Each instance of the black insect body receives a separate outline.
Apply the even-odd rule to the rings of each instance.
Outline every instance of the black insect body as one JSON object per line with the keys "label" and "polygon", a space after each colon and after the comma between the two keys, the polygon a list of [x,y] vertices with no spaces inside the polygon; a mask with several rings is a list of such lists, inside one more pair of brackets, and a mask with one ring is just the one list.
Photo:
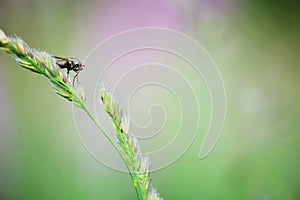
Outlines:
{"label": "black insect body", "polygon": [[57,60],[56,64],[62,69],[67,69],[67,74],[69,77],[69,72],[72,71],[74,71],[76,74],[73,79],[73,85],[76,78],[77,78],[77,82],[79,83],[78,78],[79,72],[84,69],[85,65],[83,64],[78,60],[74,58],[66,58],[55,56],[53,57]]}

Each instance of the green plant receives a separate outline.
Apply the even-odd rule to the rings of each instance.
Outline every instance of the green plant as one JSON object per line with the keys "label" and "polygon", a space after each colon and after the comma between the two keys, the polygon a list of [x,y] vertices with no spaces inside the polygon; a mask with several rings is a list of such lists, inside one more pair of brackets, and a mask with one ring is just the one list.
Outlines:
{"label": "green plant", "polygon": [[149,166],[148,158],[141,154],[137,139],[128,134],[129,124],[129,120],[124,114],[117,101],[105,87],[101,91],[101,99],[105,110],[112,120],[112,123],[116,132],[118,142],[116,145],[113,141],[95,119],[86,107],[84,94],[82,87],[75,87],[64,72],[56,65],[56,62],[52,55],[44,51],[32,49],[21,39],[17,37],[7,37],[4,32],[0,29],[0,51],[6,53],[15,55],[15,61],[26,69],[44,76],[51,82],[56,93],[70,101],[80,108],[84,110],[89,117],[94,123],[118,153],[122,159],[129,173],[136,191],[137,197],[140,200],[157,200],[162,199],[153,187],[151,183],[151,173]]}

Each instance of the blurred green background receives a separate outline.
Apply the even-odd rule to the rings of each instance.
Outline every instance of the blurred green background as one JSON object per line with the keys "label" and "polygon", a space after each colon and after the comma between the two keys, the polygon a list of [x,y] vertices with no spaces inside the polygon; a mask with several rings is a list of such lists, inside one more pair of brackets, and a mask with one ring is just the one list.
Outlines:
{"label": "blurred green background", "polygon": [[[46,50],[57,55],[68,55],[81,59],[97,44],[113,34],[132,28],[150,26],[165,27],[183,32],[191,36],[205,47],[218,65],[224,80],[227,97],[227,116],[222,136],[212,153],[202,161],[197,158],[199,147],[203,139],[203,132],[199,131],[199,135],[185,154],[176,162],[170,166],[153,174],[153,183],[164,199],[212,199],[251,199],[260,200],[283,199],[300,199],[300,163],[299,159],[300,129],[299,80],[300,72],[300,22],[299,6],[296,1],[258,0],[251,1],[217,0],[185,1],[175,0],[149,1],[143,0],[121,1],[35,1],[0,0],[0,27],[9,35],[16,34],[24,39],[30,46]],[[100,164],[89,155],[80,142],[73,124],[71,104],[53,93],[47,80],[22,69],[8,55],[0,54],[0,200],[23,199],[86,199],[136,199],[133,187],[127,174],[116,172]]]}

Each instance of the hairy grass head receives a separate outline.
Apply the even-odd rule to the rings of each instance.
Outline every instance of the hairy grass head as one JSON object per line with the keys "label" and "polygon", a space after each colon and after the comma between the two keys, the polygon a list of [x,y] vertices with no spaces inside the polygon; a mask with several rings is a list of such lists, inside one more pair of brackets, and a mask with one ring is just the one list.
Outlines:
{"label": "hairy grass head", "polygon": [[4,32],[0,28],[0,51],[6,53],[15,55],[15,61],[21,66],[26,69],[39,74],[43,75],[50,80],[56,93],[74,103],[78,106],[83,108],[85,100],[84,94],[82,88],[73,86],[72,82],[68,78],[65,72],[60,69],[57,65],[55,60],[52,55],[44,51],[41,51],[30,48],[21,38],[15,36],[13,37],[7,37]]}
{"label": "hairy grass head", "polygon": [[37,50],[31,48],[21,39],[15,36],[13,37],[7,37],[4,32],[0,28],[0,51],[5,53],[14,55],[14,58],[17,63],[24,68],[31,71],[42,75],[49,79],[53,86],[57,94],[73,102],[84,110],[90,118],[104,135],[106,138],[119,154],[124,162],[129,172],[139,200],[158,200],[162,199],[153,187],[151,177],[150,165],[147,157],[141,153],[138,141],[134,136],[129,135],[129,119],[120,107],[116,99],[109,90],[104,87],[101,91],[101,99],[103,103],[105,111],[106,111],[112,120],[112,123],[116,132],[118,145],[115,144],[104,130],[99,124],[88,110],[85,104],[85,98],[81,87],[75,87],[69,79],[64,71],[63,71],[57,66],[56,61],[53,56],[46,52]]}
{"label": "hairy grass head", "polygon": [[129,118],[125,115],[123,111],[120,107],[118,101],[106,87],[102,87],[100,93],[102,102],[105,110],[112,120],[112,123],[116,132],[118,145],[121,151],[123,159],[128,165],[133,175],[133,183],[140,195],[140,199],[144,200],[149,199],[157,200],[162,199],[153,187],[152,185],[152,181],[149,161],[148,157],[142,154],[139,146],[138,141],[135,137],[129,134]]}

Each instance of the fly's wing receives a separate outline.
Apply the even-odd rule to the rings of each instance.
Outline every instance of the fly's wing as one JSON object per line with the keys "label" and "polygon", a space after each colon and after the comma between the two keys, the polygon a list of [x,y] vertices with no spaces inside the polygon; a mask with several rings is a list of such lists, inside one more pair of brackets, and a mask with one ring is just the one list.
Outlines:
{"label": "fly's wing", "polygon": [[58,59],[65,59],[67,58],[57,56],[53,56],[53,58]]}
{"label": "fly's wing", "polygon": [[68,59],[60,57],[54,56],[53,56],[57,61],[56,62],[57,66],[58,64],[60,68],[69,68],[70,63]]}

